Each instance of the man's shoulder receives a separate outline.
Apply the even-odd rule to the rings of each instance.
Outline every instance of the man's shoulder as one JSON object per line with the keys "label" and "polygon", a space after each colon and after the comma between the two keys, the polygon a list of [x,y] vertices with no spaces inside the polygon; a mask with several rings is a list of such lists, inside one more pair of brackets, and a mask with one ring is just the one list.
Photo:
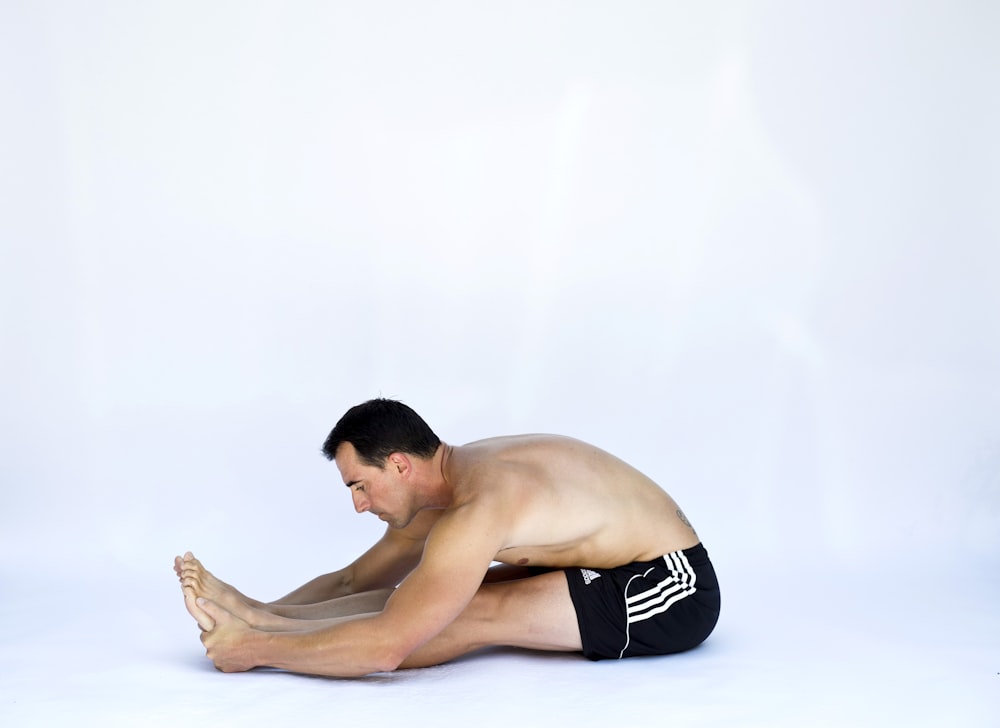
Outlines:
{"label": "man's shoulder", "polygon": [[433,565],[462,563],[473,564],[477,568],[484,563],[487,567],[497,553],[508,544],[511,528],[511,518],[505,515],[506,509],[498,509],[493,506],[494,497],[470,498],[441,510],[426,539],[422,563],[430,569]]}
{"label": "man's shoulder", "polygon": [[417,541],[424,541],[427,537],[443,514],[444,510],[434,509],[427,509],[418,512],[410,522],[402,528],[389,528],[388,532],[395,538]]}
{"label": "man's shoulder", "polygon": [[535,433],[529,434],[501,436],[472,442],[453,448],[450,463],[450,474],[458,485],[473,484],[484,479],[491,481],[502,480],[506,478],[523,479],[525,475],[524,468],[537,468],[540,464],[551,463],[553,457],[573,454],[574,450],[586,444],[572,438],[559,435]]}
{"label": "man's shoulder", "polygon": [[526,433],[522,434],[501,435],[474,441],[452,448],[456,451],[470,454],[499,455],[506,452],[523,448],[556,448],[570,446],[586,445],[587,444],[572,437],[550,433]]}

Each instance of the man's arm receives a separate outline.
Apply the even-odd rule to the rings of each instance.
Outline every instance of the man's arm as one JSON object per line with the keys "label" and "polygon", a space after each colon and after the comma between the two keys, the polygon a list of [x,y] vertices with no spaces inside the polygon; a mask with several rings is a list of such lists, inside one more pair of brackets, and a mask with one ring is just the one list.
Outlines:
{"label": "man's arm", "polygon": [[340,570],[317,577],[283,597],[269,604],[275,606],[316,604],[340,597],[372,590],[394,588],[419,564],[427,534],[441,513],[434,511],[421,512],[405,529],[388,528],[382,538],[353,562]]}
{"label": "man's arm", "polygon": [[204,639],[209,655],[217,665],[228,662],[223,650],[236,649],[246,656],[238,661],[242,670],[246,664],[277,667],[303,673],[348,677],[396,669],[409,654],[433,638],[459,616],[475,595],[493,558],[502,546],[502,531],[486,509],[465,505],[441,518],[427,540],[420,564],[398,588],[379,615],[363,617],[308,632],[249,632],[243,635],[238,646],[231,644],[231,638],[224,634],[206,633]]}

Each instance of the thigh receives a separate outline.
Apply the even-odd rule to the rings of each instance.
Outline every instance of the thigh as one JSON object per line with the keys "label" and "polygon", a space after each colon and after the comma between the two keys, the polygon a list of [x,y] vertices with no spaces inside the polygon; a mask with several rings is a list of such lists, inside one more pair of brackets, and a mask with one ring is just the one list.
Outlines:
{"label": "thigh", "polygon": [[513,581],[483,585],[465,610],[441,632],[408,656],[401,667],[420,667],[439,664],[484,647],[495,646],[509,646],[552,651],[580,651],[582,647],[579,629],[565,574],[558,571],[542,575]]}
{"label": "thigh", "polygon": [[578,651],[582,649],[580,632],[566,577],[562,570],[513,581],[483,585],[467,609],[456,622],[459,627],[465,621],[474,629],[482,630],[485,643],[491,645],[506,645],[535,649],[561,651]]}

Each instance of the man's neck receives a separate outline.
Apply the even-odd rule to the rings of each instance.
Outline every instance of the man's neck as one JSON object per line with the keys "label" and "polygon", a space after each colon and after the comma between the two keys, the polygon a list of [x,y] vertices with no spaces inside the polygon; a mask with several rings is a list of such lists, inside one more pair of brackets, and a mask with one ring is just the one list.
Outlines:
{"label": "man's neck", "polygon": [[453,448],[442,441],[430,460],[425,462],[427,466],[422,475],[425,479],[425,489],[429,502],[428,507],[435,508],[447,508],[454,499],[454,488],[449,466]]}

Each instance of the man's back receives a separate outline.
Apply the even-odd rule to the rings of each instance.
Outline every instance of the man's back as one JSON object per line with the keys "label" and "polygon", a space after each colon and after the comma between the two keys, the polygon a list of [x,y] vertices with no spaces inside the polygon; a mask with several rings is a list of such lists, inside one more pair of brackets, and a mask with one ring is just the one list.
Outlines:
{"label": "man's back", "polygon": [[505,545],[494,559],[511,564],[560,567],[579,565],[609,568],[632,562],[646,560],[698,544],[698,538],[671,497],[654,482],[623,461],[594,446],[571,438],[551,435],[526,435],[486,439],[450,449],[443,468],[445,477],[453,483],[456,498],[453,507],[490,508],[499,526],[506,531]]}

